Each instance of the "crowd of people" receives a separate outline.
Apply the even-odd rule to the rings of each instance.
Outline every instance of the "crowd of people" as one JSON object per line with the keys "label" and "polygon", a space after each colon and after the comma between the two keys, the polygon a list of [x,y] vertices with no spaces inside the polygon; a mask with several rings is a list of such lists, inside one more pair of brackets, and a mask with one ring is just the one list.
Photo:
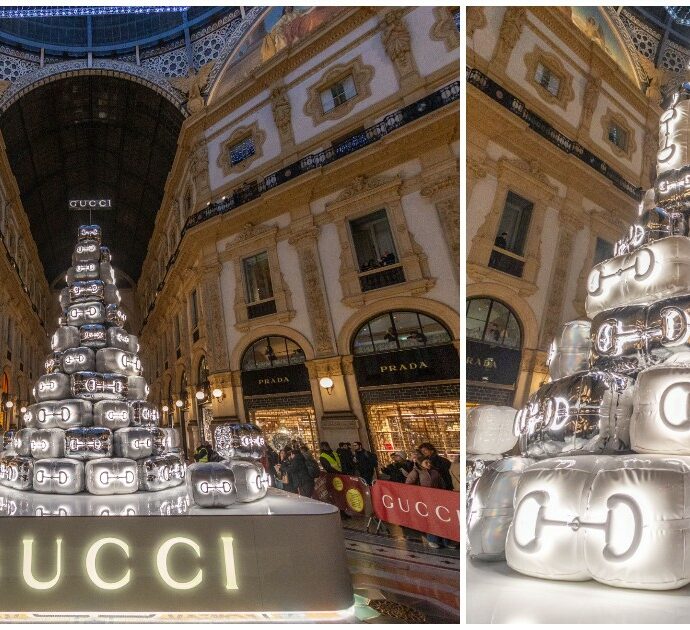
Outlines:
{"label": "crowd of people", "polygon": [[396,263],[397,261],[395,254],[387,251],[377,260],[371,258],[365,263],[360,266],[360,271],[363,272],[368,271],[390,265]]}

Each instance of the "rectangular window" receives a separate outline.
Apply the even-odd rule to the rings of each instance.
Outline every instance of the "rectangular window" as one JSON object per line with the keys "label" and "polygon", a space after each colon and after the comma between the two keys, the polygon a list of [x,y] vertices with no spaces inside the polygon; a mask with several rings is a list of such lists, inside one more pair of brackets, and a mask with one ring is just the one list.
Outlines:
{"label": "rectangular window", "polygon": [[262,253],[243,259],[243,268],[245,280],[246,295],[247,303],[252,304],[273,298],[273,294],[272,287],[269,262],[267,252]]}
{"label": "rectangular window", "polygon": [[560,78],[556,75],[547,67],[540,63],[537,64],[534,80],[556,98],[558,96],[560,88]]}
{"label": "rectangular window", "polygon": [[360,272],[364,272],[397,263],[398,259],[386,211],[383,209],[357,219],[350,221],[350,228]]}
{"label": "rectangular window", "polygon": [[608,130],[608,137],[609,141],[624,151],[627,151],[628,143],[628,134],[625,130],[615,123],[610,123]]}
{"label": "rectangular window", "polygon": [[253,137],[250,136],[233,145],[228,149],[230,164],[233,166],[242,162],[255,154],[255,147]]}
{"label": "rectangular window", "polygon": [[347,77],[333,84],[321,92],[321,100],[324,114],[329,112],[351,99],[357,95],[356,87],[352,75],[348,75]]}
{"label": "rectangular window", "polygon": [[614,249],[613,244],[601,238],[597,237],[594,256],[593,265],[595,265],[603,261],[613,257],[614,253]]}
{"label": "rectangular window", "polygon": [[174,317],[174,337],[175,347],[179,349],[181,336],[180,331],[180,325],[179,314]]}
{"label": "rectangular window", "polygon": [[197,294],[196,290],[192,291],[190,302],[191,302],[191,312],[192,330],[194,331],[198,329],[199,317],[197,299]]}
{"label": "rectangular window", "polygon": [[507,195],[493,249],[489,262],[489,266],[503,272],[508,273],[521,278],[524,265],[523,256],[534,204],[509,190]]}

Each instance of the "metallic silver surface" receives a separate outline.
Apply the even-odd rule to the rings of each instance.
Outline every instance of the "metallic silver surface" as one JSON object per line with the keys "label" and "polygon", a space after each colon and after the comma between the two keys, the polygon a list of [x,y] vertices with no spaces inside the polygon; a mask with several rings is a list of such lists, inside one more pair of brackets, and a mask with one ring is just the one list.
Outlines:
{"label": "metallic silver surface", "polygon": [[66,350],[62,353],[61,360],[62,371],[67,374],[72,374],[78,371],[94,371],[96,368],[96,356],[93,349],[86,347],[79,347]]}
{"label": "metallic silver surface", "polygon": [[153,427],[150,429],[153,441],[152,451],[153,455],[160,455],[173,452],[179,450],[181,446],[181,441],[179,432],[174,427]]}
{"label": "metallic silver surface", "polygon": [[234,460],[227,463],[233,473],[237,495],[237,501],[243,503],[255,501],[262,498],[266,495],[269,484],[268,476],[260,463],[246,461]]}
{"label": "metallic silver surface", "polygon": [[139,489],[146,491],[158,491],[179,485],[184,481],[186,466],[185,462],[178,456],[168,455],[163,456],[153,456],[138,460],[137,464],[139,471]]}
{"label": "metallic silver surface", "polygon": [[109,284],[115,284],[115,277],[113,268],[109,262],[101,262],[99,266],[100,266],[100,278],[104,283]]}
{"label": "metallic silver surface", "polygon": [[83,491],[85,487],[85,470],[83,461],[64,458],[54,458],[52,459],[42,459],[34,463],[33,480],[33,488],[36,492],[54,494],[75,494]]}
{"label": "metallic silver surface", "polygon": [[102,233],[100,225],[81,225],[78,229],[78,241],[94,241],[100,243],[102,239]]}
{"label": "metallic silver surface", "polygon": [[80,344],[80,338],[79,329],[73,326],[60,326],[51,337],[51,349],[55,352],[61,352],[70,348],[77,348]]}
{"label": "metallic silver surface", "polygon": [[116,374],[93,372],[76,372],[71,377],[71,392],[73,396],[95,401],[102,400],[122,400],[126,398],[128,394],[128,381],[127,377]]}
{"label": "metallic silver surface", "polygon": [[79,263],[69,268],[66,275],[66,282],[68,285],[78,281],[90,280],[99,278],[100,270],[100,266],[98,262],[88,262],[84,263]]}
{"label": "metallic silver surface", "polygon": [[210,508],[226,507],[238,502],[238,497],[233,470],[225,463],[215,462],[196,463],[189,466],[187,470],[187,480],[188,492],[195,504],[201,507]]}
{"label": "metallic silver surface", "polygon": [[135,427],[129,427],[116,430],[114,433],[114,447],[113,451],[115,456],[131,459],[139,459],[151,456],[152,450],[152,438],[151,433],[147,429]]}
{"label": "metallic silver surface", "polygon": [[114,430],[124,428],[130,426],[130,408],[126,401],[105,400],[96,402],[93,406],[94,422],[95,426],[105,427]]}
{"label": "metallic silver surface", "polygon": [[100,260],[100,241],[96,240],[86,239],[84,240],[80,240],[75,247],[72,257],[72,265],[74,266],[82,263],[97,262]]}
{"label": "metallic silver surface", "polygon": [[65,431],[65,457],[83,460],[107,457],[111,457],[113,452],[113,435],[109,428],[97,427],[90,427],[84,428],[79,427],[69,429]]}
{"label": "metallic silver surface", "polygon": [[614,457],[589,457],[557,458],[532,465],[521,475],[515,495],[515,515],[506,540],[506,557],[509,566],[518,572],[542,578],[562,580],[594,580],[617,587],[657,590],[675,589],[690,583],[687,537],[687,520],[690,498],[682,489],[687,487],[690,474],[690,458],[685,456],[645,455],[634,454]]}
{"label": "metallic silver surface", "polygon": [[467,532],[468,552],[470,557],[482,560],[499,560],[505,558],[505,543],[508,529],[513,517],[513,501],[517,485],[521,474],[534,460],[518,457],[509,457],[489,463],[473,485],[468,501],[467,516]]}
{"label": "metallic silver surface", "polygon": [[34,398],[37,402],[41,402],[53,400],[58,400],[71,397],[70,380],[70,376],[58,372],[58,373],[47,374],[39,376],[32,390]]}
{"label": "metallic silver surface", "polygon": [[61,370],[62,364],[62,352],[51,352],[46,359],[44,363],[44,369],[45,373],[53,373]]}
{"label": "metallic silver surface", "polygon": [[139,352],[139,347],[138,338],[134,335],[128,333],[123,329],[119,327],[109,327],[106,332],[106,340],[109,347],[117,348],[124,351],[135,353]]}
{"label": "metallic silver surface", "polygon": [[79,341],[78,345],[94,348],[103,348],[106,344],[106,329],[104,325],[100,324],[90,324],[79,327]]}
{"label": "metallic silver surface", "polygon": [[13,438],[13,445],[15,453],[20,456],[31,456],[31,443],[32,435],[38,430],[31,428],[22,428],[24,429],[17,430]]}
{"label": "metallic silver surface", "polygon": [[127,379],[128,388],[127,395],[127,400],[144,400],[148,397],[149,391],[149,387],[144,377],[140,376],[129,376]]}
{"label": "metallic silver surface", "polygon": [[159,409],[154,404],[141,400],[136,400],[127,402],[130,409],[130,422],[132,426],[155,427],[160,424],[161,416]]}
{"label": "metallic silver surface", "polygon": [[690,274],[690,239],[682,236],[670,236],[647,245],[629,254],[618,256],[600,263],[593,268],[588,277],[586,308],[587,315],[591,318],[604,311],[619,307],[640,304],[649,304],[655,301],[687,293]]}
{"label": "metallic silver surface", "polygon": [[14,456],[8,458],[4,458],[0,470],[0,484],[12,488],[19,490],[28,490],[32,488],[33,470],[34,461],[30,457]]}
{"label": "metallic silver surface", "polygon": [[133,459],[117,458],[102,458],[88,461],[85,466],[86,487],[89,493],[97,495],[124,494],[135,493],[138,489],[138,473],[137,464]]}
{"label": "metallic silver surface", "polygon": [[101,324],[105,322],[106,318],[106,308],[102,302],[93,301],[91,302],[84,302],[72,305],[67,309],[66,313],[68,325],[77,327],[88,324]]}
{"label": "metallic silver surface", "polygon": [[106,321],[110,324],[121,328],[124,327],[127,319],[127,317],[124,311],[118,307],[118,304],[107,304],[106,309]]}
{"label": "metallic silver surface", "polygon": [[106,263],[104,262],[110,263],[111,261],[111,254],[109,248],[105,246],[101,246],[100,251],[100,262],[102,263]]}
{"label": "metallic silver surface", "polygon": [[481,405],[470,409],[467,413],[466,422],[467,429],[466,438],[466,453],[471,454],[500,454],[511,450],[517,443],[517,438],[514,432],[515,418],[518,412],[513,407],[489,405]]}
{"label": "metallic silver surface", "polygon": [[591,322],[587,320],[574,320],[564,324],[561,330],[552,342],[547,359],[547,365],[551,379],[556,380],[578,372],[588,370],[590,365],[590,346]]}
{"label": "metallic silver surface", "polygon": [[[80,399],[66,399],[55,402],[54,414],[56,415],[57,427],[65,429],[82,426],[87,427],[93,425],[93,409],[91,401]],[[40,414],[38,425],[39,428],[50,428],[42,426]]]}
{"label": "metallic silver surface", "polygon": [[67,294],[67,303],[63,304],[63,295],[65,288],[61,293],[61,307],[65,310],[72,304],[88,301],[98,300],[103,301],[105,298],[105,285],[100,279],[85,281],[78,281],[73,283],[66,288]]}
{"label": "metallic silver surface", "polygon": [[39,460],[49,458],[60,458],[64,457],[65,443],[65,433],[63,429],[57,428],[52,428],[48,429],[39,429],[34,431],[30,437],[30,454],[35,460]]}
{"label": "metallic silver surface", "polygon": [[583,372],[541,386],[538,391],[530,396],[527,403],[516,416],[516,433],[519,437],[519,447],[524,456],[542,458],[571,453],[612,453],[630,450],[629,424],[632,413],[633,380],[627,377],[603,372]]}
{"label": "metallic silver surface", "polygon": [[96,354],[96,370],[99,372],[106,372],[120,374],[127,376],[141,376],[142,372],[142,366],[139,357],[135,354],[115,348],[110,348],[106,347],[98,350]]}
{"label": "metallic silver surface", "polygon": [[217,451],[223,459],[242,458],[249,458],[258,459],[262,456],[265,449],[265,441],[260,429],[256,425],[246,424],[225,424],[216,426],[214,433],[215,442]]}

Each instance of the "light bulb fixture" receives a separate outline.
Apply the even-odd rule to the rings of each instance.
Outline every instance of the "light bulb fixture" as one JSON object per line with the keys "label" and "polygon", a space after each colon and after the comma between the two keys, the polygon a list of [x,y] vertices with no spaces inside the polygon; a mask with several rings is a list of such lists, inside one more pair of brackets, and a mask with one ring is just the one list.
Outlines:
{"label": "light bulb fixture", "polygon": [[220,400],[223,398],[223,390],[220,388],[214,388],[212,392],[212,395],[215,399]]}
{"label": "light bulb fixture", "polygon": [[13,401],[9,400],[5,403],[5,407],[8,409],[11,409],[14,405]]}
{"label": "light bulb fixture", "polygon": [[23,414],[25,413],[27,409],[25,408],[27,407],[23,406],[20,408],[20,412]]}
{"label": "light bulb fixture", "polygon": [[332,378],[328,376],[319,379],[319,383],[320,387],[326,390],[329,395],[331,394],[334,386],[334,382]]}
{"label": "light bulb fixture", "polygon": [[169,409],[168,405],[163,405],[162,407],[162,411],[163,413],[167,413],[169,410]]}
{"label": "light bulb fixture", "polygon": [[202,401],[206,396],[205,392],[202,390],[198,390],[195,394],[195,396],[198,401]]}
{"label": "light bulb fixture", "polygon": [[184,402],[180,399],[178,399],[175,403],[175,404],[178,408],[182,408],[184,406]]}

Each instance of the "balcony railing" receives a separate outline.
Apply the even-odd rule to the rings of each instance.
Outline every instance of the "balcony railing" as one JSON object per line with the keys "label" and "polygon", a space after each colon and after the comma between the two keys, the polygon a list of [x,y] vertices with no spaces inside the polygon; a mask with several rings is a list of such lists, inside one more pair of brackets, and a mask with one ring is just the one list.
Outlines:
{"label": "balcony railing", "polygon": [[275,313],[277,312],[275,301],[274,299],[271,299],[251,304],[247,306],[248,318],[251,319]]}
{"label": "balcony railing", "polygon": [[371,270],[364,272],[359,275],[360,287],[363,292],[381,288],[388,286],[405,282],[405,278],[403,268],[401,264],[397,264]]}
{"label": "balcony railing", "polygon": [[518,277],[522,277],[525,262],[524,258],[507,250],[498,247],[494,247],[491,254],[488,266],[502,272]]}
{"label": "balcony railing", "polygon": [[[283,168],[253,182],[241,186],[220,201],[210,204],[202,210],[190,216],[183,227],[177,247],[167,264],[165,277],[159,288],[159,293],[163,286],[169,270],[177,258],[181,241],[188,230],[215,217],[229,212],[240,206],[258,198],[264,193],[305,173],[332,163],[384,138],[389,134],[406,125],[422,118],[443,107],[459,100],[461,90],[460,81],[454,81],[421,99],[386,116],[379,122],[357,134],[335,147],[330,147],[319,152],[310,154]],[[149,306],[141,327],[146,325],[149,315],[155,306],[155,298]]]}

